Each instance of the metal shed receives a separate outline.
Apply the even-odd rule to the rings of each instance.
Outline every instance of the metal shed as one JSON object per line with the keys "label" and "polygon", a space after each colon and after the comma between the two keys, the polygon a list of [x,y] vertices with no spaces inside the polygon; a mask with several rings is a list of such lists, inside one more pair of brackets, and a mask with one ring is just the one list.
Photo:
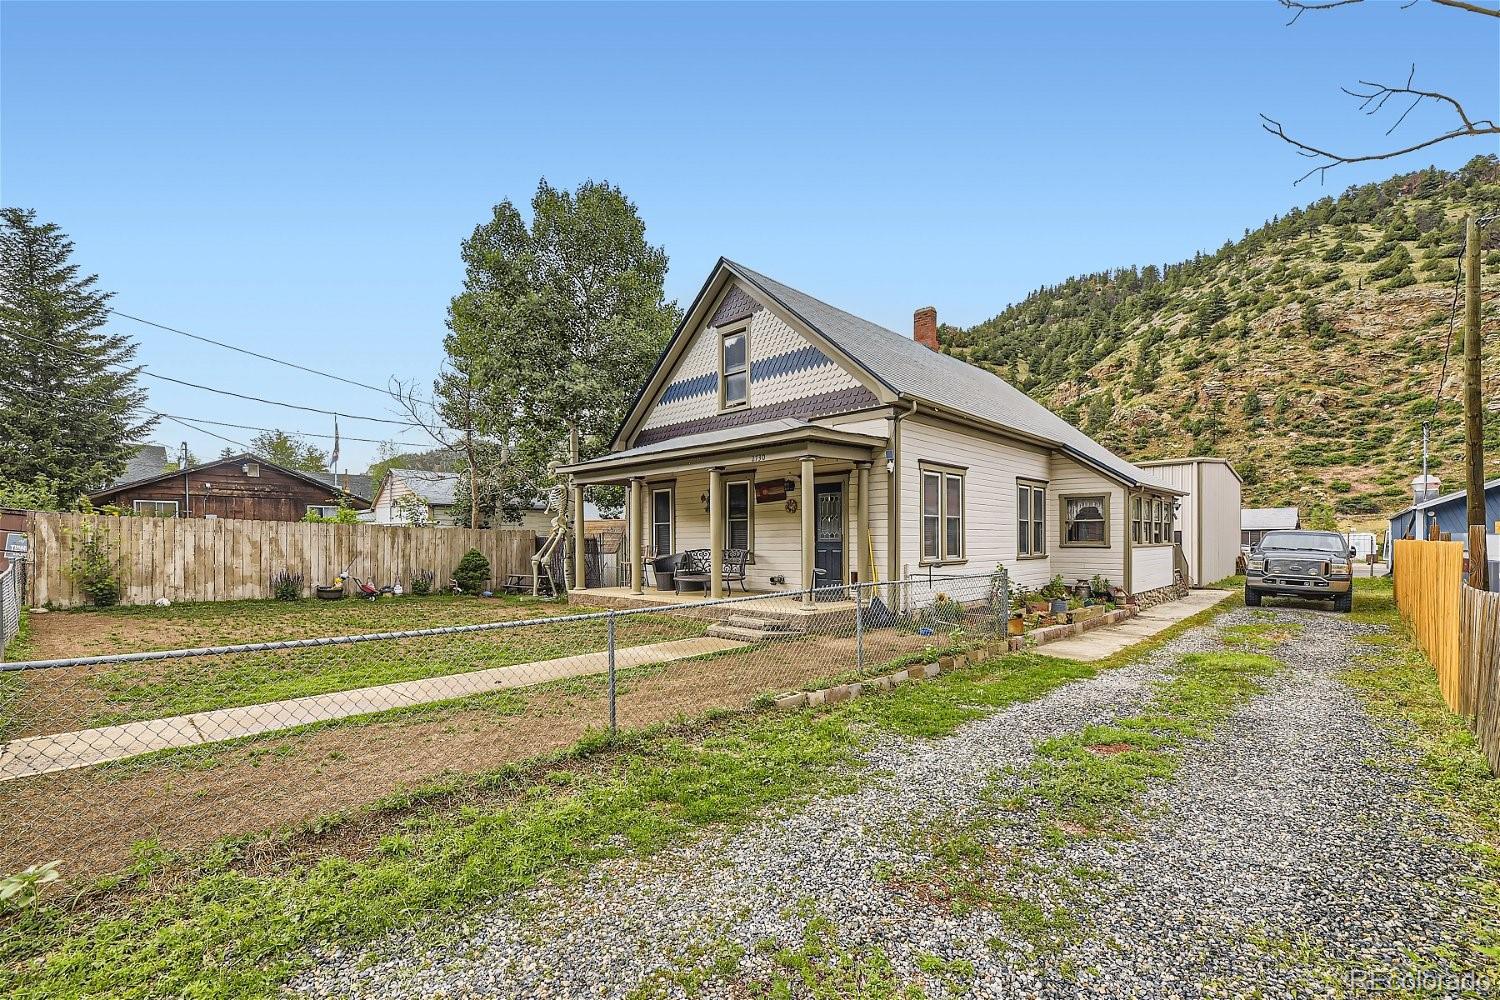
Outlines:
{"label": "metal shed", "polygon": [[1135,464],[1165,485],[1184,492],[1177,513],[1177,536],[1187,560],[1192,586],[1202,586],[1235,574],[1241,526],[1241,478],[1226,459],[1213,457],[1190,457],[1180,459],[1140,462]]}

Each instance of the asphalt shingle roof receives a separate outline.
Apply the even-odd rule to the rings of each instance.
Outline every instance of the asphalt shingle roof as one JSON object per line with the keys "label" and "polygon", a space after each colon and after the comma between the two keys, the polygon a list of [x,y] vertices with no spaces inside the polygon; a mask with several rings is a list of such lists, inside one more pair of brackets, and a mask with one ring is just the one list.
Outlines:
{"label": "asphalt shingle roof", "polygon": [[1056,443],[1063,450],[1111,472],[1131,484],[1162,485],[1151,475],[1118,456],[998,376],[946,354],[932,350],[903,335],[846,312],[729,260],[723,261],[731,272],[773,298],[834,344],[894,392],[984,419],[1027,435]]}
{"label": "asphalt shingle roof", "polygon": [[122,473],[108,485],[113,487],[159,476],[163,473],[167,459],[165,446],[147,444],[138,446]]}
{"label": "asphalt shingle roof", "polygon": [[352,496],[369,502],[373,500],[373,482],[371,477],[367,475],[348,475],[341,473],[337,475],[325,472],[308,472],[307,475],[332,487],[336,485]]}
{"label": "asphalt shingle roof", "polygon": [[448,472],[402,469],[392,468],[390,472],[397,480],[430,505],[437,506],[451,506],[454,502],[456,488],[460,480],[460,474],[456,472]]}

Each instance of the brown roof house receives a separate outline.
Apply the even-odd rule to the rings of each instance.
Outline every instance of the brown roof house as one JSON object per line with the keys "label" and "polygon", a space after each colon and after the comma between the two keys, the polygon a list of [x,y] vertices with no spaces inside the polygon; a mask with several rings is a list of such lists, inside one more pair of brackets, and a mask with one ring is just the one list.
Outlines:
{"label": "brown roof house", "polygon": [[341,500],[359,511],[370,508],[369,477],[306,472],[285,468],[248,453],[202,463],[181,471],[160,473],[135,480],[122,481],[88,495],[95,506],[113,505],[133,514],[170,517],[210,517],[263,520],[300,521],[311,511],[328,516],[336,510]]}

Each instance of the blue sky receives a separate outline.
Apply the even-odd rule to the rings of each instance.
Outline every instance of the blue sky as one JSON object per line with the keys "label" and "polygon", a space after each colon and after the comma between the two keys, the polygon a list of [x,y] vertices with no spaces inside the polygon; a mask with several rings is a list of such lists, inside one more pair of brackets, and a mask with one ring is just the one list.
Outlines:
{"label": "blue sky", "polygon": [[[1472,14],[1382,2],[1304,16],[1295,27],[1271,0],[1249,3],[745,6],[289,5],[3,5],[0,23],[0,198],[62,225],[121,310],[383,386],[390,375],[428,379],[440,364],[444,311],[461,278],[457,245],[500,199],[527,202],[540,176],[558,185],[605,178],[626,190],[672,261],[667,293],[685,305],[721,253],[894,329],[908,331],[913,308],[934,303],[947,323],[977,323],[1038,285],[1109,266],[1180,260],[1319,195],[1431,162],[1450,168],[1496,145],[1470,141],[1396,163],[1344,168],[1293,188],[1304,162],[1257,126],[1261,110],[1330,145],[1361,151],[1382,145],[1383,125],[1361,117],[1338,87],[1362,79],[1399,80],[1415,61],[1418,83],[1467,97],[1478,116],[1493,117],[1500,80],[1500,32]],[[140,359],[164,374],[351,413],[388,413],[380,396],[123,322],[141,341]],[[249,424],[328,432],[327,420],[156,383],[149,386],[158,410]],[[165,423],[156,436],[211,456],[222,443]],[[362,469],[374,446],[345,444],[343,465]],[[376,425],[342,422],[344,435],[386,437]],[[1433,112],[1412,115],[1410,134],[1442,120]]]}

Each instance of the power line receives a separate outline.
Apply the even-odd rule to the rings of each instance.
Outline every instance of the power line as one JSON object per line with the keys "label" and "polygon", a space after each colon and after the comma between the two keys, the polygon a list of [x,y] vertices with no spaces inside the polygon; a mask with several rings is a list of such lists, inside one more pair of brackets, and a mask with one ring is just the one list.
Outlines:
{"label": "power line", "polygon": [[[389,397],[396,395],[388,388],[382,388],[345,377],[258,352],[232,344],[113,309],[108,309],[113,315],[159,329],[297,370],[331,379],[349,385],[380,393]],[[431,400],[413,397],[426,405],[436,406]]]}
{"label": "power line", "polygon": [[[196,383],[153,372],[143,365],[139,367],[139,373],[152,378],[184,386],[248,401],[337,417],[413,428],[421,426],[418,422],[411,420],[400,420],[347,413],[259,397]],[[61,350],[91,360],[83,352],[22,333],[12,331],[17,336],[42,346]]]}

